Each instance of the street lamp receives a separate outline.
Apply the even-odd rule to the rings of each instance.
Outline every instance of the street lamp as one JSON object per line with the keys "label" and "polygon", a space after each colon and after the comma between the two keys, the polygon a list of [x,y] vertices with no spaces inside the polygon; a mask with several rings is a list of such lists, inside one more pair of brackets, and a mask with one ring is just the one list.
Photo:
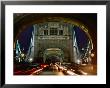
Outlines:
{"label": "street lamp", "polygon": [[78,58],[77,63],[78,64],[82,63],[81,62]]}
{"label": "street lamp", "polygon": [[91,57],[94,57],[94,53],[91,53]]}
{"label": "street lamp", "polygon": [[33,58],[29,58],[29,59],[30,64],[33,60]]}

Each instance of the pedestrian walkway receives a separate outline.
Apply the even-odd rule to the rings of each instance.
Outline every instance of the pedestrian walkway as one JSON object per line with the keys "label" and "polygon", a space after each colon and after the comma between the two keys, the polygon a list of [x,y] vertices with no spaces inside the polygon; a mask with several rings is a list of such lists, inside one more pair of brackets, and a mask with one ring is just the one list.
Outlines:
{"label": "pedestrian walkway", "polygon": [[88,75],[97,75],[97,66],[95,65],[89,64],[91,65],[80,66],[79,69],[81,69],[83,71],[88,73]]}

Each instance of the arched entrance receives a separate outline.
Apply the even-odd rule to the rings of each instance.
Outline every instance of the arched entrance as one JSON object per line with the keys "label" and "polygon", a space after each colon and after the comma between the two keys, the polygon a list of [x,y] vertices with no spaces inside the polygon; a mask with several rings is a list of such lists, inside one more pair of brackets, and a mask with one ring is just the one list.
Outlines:
{"label": "arched entrance", "polygon": [[49,48],[45,50],[44,53],[43,59],[44,63],[52,63],[59,62],[63,62],[64,54],[62,50],[58,48]]}

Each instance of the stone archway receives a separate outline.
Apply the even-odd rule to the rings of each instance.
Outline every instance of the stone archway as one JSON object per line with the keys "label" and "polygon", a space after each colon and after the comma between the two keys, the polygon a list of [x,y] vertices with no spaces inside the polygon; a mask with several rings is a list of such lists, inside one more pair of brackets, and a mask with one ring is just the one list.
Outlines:
{"label": "stone archway", "polygon": [[43,59],[44,63],[52,63],[59,62],[63,62],[64,54],[62,50],[58,48],[49,48],[45,50],[44,53]]}
{"label": "stone archway", "polygon": [[[67,31],[66,26],[66,24],[68,24],[70,28],[72,26],[73,28],[73,25],[79,27],[85,34],[86,35],[87,35],[90,41],[90,45],[92,46],[91,51],[93,48],[93,46],[91,37],[88,32],[88,28],[85,25],[78,21],[74,19],[74,16],[72,19],[68,18],[65,18],[65,17],[61,15],[62,16],[48,16],[44,17],[46,16],[43,17],[39,15],[39,18],[37,13],[37,15],[33,14],[29,14],[31,15],[28,15],[24,17],[22,18],[24,19],[17,21],[19,20],[15,21],[14,28],[14,29],[18,30],[13,32],[16,32],[14,33],[15,37],[14,39],[14,43],[16,43],[17,37],[18,39],[19,34],[28,28],[28,26],[33,25],[34,25],[34,26],[37,30],[38,26],[35,25],[38,24],[36,25],[41,24],[45,24],[51,22],[55,22],[62,23],[62,25],[65,25],[65,31],[66,29]],[[74,53],[72,49],[73,49],[72,40],[73,36],[72,38],[73,33],[72,30],[68,30],[68,33],[69,34],[63,34],[65,35],[64,37],[60,36],[52,36],[50,39],[50,36],[44,36],[42,35],[44,31],[42,33],[42,31],[37,34],[37,31],[36,34],[36,39],[38,39],[38,40],[37,44],[35,41],[36,46],[35,47],[35,51],[34,51],[35,53],[34,58],[37,59],[37,58],[39,59],[38,55],[39,57],[39,54],[41,59],[42,57],[43,59],[42,55],[44,51],[45,53],[45,49],[52,47],[55,47],[53,48],[57,47],[63,49],[65,57],[65,62],[68,62],[69,59],[69,62],[71,58],[71,62],[74,58],[73,57],[73,53]],[[59,58],[59,55],[57,53],[55,54],[50,53],[49,56],[52,56],[48,58],[50,58],[58,56]],[[62,27],[60,27],[64,29],[64,27],[64,26]],[[45,56],[44,54],[44,59],[45,57],[46,58]],[[64,32],[67,33],[66,31]],[[38,52],[41,51],[40,53]],[[48,56],[47,54],[46,56]],[[28,18],[30,19],[27,19]],[[39,34],[40,33],[42,34]]]}

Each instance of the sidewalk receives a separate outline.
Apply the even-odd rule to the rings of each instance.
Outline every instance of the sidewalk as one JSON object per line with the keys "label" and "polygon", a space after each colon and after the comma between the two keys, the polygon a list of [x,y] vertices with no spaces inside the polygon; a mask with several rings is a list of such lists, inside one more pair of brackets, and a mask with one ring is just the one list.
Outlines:
{"label": "sidewalk", "polygon": [[78,68],[85,72],[89,74],[87,75],[97,75],[97,66],[95,65],[91,65],[93,64],[89,65],[81,66]]}

